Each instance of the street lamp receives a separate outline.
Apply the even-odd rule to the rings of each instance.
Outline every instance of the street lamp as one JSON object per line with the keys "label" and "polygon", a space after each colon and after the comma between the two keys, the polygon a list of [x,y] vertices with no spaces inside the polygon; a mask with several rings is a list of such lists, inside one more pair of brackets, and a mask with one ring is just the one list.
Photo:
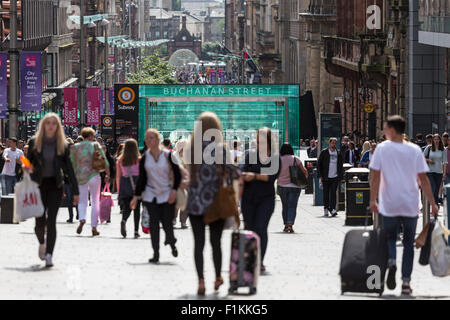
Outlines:
{"label": "street lamp", "polygon": [[104,104],[105,114],[109,114],[109,107],[108,102],[109,98],[108,85],[108,53],[109,49],[108,42],[108,28],[109,22],[107,19],[103,19],[100,24],[104,27],[104,38],[105,42],[104,55]]}

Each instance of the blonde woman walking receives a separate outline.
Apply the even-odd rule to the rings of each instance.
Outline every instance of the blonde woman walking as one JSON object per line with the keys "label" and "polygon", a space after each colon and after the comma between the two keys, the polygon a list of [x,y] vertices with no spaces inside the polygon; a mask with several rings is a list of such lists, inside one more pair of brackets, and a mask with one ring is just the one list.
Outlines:
{"label": "blonde woman walking", "polygon": [[77,182],[70,158],[70,151],[65,139],[64,133],[59,116],[54,113],[49,113],[42,119],[36,136],[31,139],[29,143],[29,149],[28,156],[33,168],[24,167],[24,171],[31,174],[31,179],[39,184],[40,188],[42,201],[45,209],[44,215],[40,218],[36,218],[35,232],[39,242],[39,258],[45,261],[47,267],[53,267],[52,257],[56,241],[56,225],[57,215],[62,199],[64,183],[64,177],[65,175],[73,193],[73,201],[75,205],[78,203],[79,193]]}
{"label": "blonde woman walking", "polygon": [[[174,257],[178,257],[178,252],[175,244],[177,240],[174,235],[172,220],[174,215],[176,197],[176,193],[181,181],[181,174],[179,166],[175,163],[173,154],[168,150],[162,149],[159,130],[154,129],[148,129],[145,136],[145,143],[148,148],[144,153],[139,164],[139,176],[134,197],[130,206],[132,210],[136,209],[140,198],[150,214],[150,228],[151,238],[154,255],[149,261],[151,263],[159,263],[160,252],[159,251],[160,225],[161,223],[166,235],[165,245],[170,245]],[[173,173],[173,182],[170,180]]]}

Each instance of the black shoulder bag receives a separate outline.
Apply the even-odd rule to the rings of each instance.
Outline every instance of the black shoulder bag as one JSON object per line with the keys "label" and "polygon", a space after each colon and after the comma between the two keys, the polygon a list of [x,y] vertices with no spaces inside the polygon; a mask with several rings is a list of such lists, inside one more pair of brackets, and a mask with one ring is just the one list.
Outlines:
{"label": "black shoulder bag", "polygon": [[297,166],[296,162],[296,158],[294,155],[294,165],[289,167],[289,171],[291,183],[292,183],[296,185],[301,188],[306,188],[308,184],[308,182],[306,177],[302,170]]}

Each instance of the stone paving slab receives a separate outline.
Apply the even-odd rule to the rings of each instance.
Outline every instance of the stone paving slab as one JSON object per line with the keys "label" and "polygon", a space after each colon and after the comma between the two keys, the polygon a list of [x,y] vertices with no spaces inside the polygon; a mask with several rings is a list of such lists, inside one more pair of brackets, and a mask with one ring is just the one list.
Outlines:
{"label": "stone paving slab", "polygon": [[[114,207],[111,225],[99,225],[100,237],[92,238],[89,225],[86,225],[82,235],[78,236],[75,232],[77,225],[65,223],[68,216],[67,209],[61,209],[58,218],[58,236],[54,257],[55,268],[46,271],[37,255],[38,243],[33,233],[34,221],[29,221],[16,225],[0,225],[0,299],[196,299],[197,280],[193,256],[193,238],[191,229],[184,230],[176,229],[175,233],[178,240],[179,258],[172,258],[169,247],[161,247],[161,265],[149,265],[148,260],[152,255],[149,235],[143,235],[141,239],[122,239],[120,232],[120,220],[119,209]],[[294,234],[282,234],[281,202],[277,200],[276,209],[269,227],[269,244],[266,258],[267,274],[260,277],[257,296],[239,295],[227,296],[231,230],[225,231],[222,241],[223,253],[223,273],[225,284],[218,293],[213,293],[214,272],[208,234],[205,249],[205,274],[208,293],[205,299],[380,299],[374,295],[347,294],[341,297],[340,290],[339,266],[344,235],[353,228],[344,226],[344,212],[336,218],[322,218],[322,207],[312,207],[312,196],[301,194]],[[416,249],[416,258],[412,286],[418,299],[450,299],[450,278],[434,278],[429,268],[420,266],[417,261],[419,253]],[[394,291],[385,291],[384,299],[399,299],[400,288]],[[133,221],[131,216],[127,225],[129,235],[132,235]],[[401,247],[397,255],[401,257]]]}

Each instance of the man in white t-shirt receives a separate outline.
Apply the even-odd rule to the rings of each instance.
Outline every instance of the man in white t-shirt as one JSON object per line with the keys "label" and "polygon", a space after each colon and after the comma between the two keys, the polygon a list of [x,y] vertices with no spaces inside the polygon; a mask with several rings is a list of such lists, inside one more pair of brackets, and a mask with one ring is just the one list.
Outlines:
{"label": "man in white t-shirt", "polygon": [[6,149],[3,153],[3,157],[5,162],[2,172],[2,176],[4,180],[5,184],[5,188],[2,193],[5,195],[14,193],[14,189],[16,182],[16,164],[21,165],[20,156],[24,156],[22,150],[17,149],[17,139],[13,138],[9,138],[9,145],[10,147]]}
{"label": "man in white t-shirt", "polygon": [[385,125],[384,132],[388,140],[378,145],[370,162],[371,176],[371,199],[370,203],[371,213],[380,214],[381,226],[387,233],[389,248],[389,271],[387,279],[387,287],[391,290],[396,288],[395,274],[397,269],[396,264],[396,243],[400,226],[403,225],[403,244],[404,248],[402,262],[402,294],[411,295],[412,291],[410,284],[414,260],[414,245],[418,216],[420,211],[419,202],[419,183],[431,205],[433,215],[437,216],[439,210],[434,200],[427,174],[429,169],[421,150],[417,145],[404,141],[403,135],[407,123],[401,116],[391,116]]}

